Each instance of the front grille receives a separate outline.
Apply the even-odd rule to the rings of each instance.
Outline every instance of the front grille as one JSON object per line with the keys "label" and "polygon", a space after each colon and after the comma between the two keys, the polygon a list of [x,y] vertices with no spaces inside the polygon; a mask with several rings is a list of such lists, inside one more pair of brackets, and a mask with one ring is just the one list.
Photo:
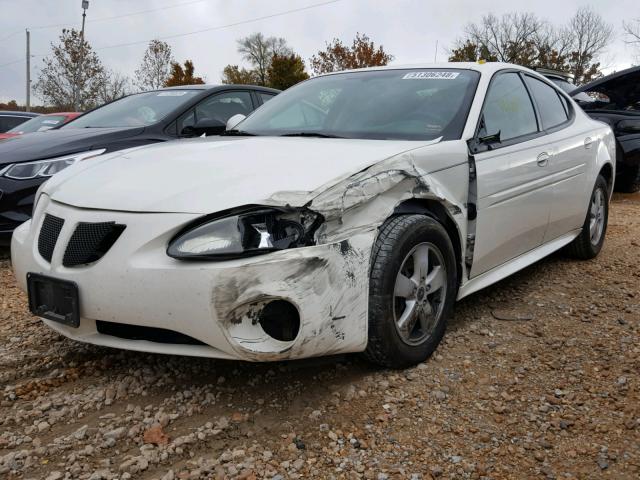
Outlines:
{"label": "front grille", "polygon": [[38,240],[38,251],[43,258],[49,262],[51,262],[52,255],[60,233],[64,224],[64,220],[49,214],[46,214],[41,228]]}
{"label": "front grille", "polygon": [[78,224],[68,243],[63,259],[63,265],[66,267],[72,267],[92,263],[103,257],[119,237],[126,227],[115,222],[87,223],[82,222]]}
{"label": "front grille", "polygon": [[194,345],[205,345],[204,343],[194,338],[178,332],[161,328],[141,326],[96,320],[97,331],[103,334],[129,340],[144,340],[158,343],[171,344]]}

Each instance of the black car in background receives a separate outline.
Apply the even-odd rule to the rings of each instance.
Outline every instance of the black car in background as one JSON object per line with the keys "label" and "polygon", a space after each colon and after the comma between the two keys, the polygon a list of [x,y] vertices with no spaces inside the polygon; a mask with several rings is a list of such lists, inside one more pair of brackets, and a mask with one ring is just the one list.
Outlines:
{"label": "black car in background", "polygon": [[573,85],[571,75],[561,72],[543,69],[537,69],[538,73],[543,75],[572,96],[585,112],[595,119],[609,124],[613,130],[617,141],[616,177],[615,189],[622,192],[631,193],[640,191],[640,67],[633,67],[596,80],[577,88]]}
{"label": "black car in background", "polygon": [[616,182],[616,189],[623,192],[631,193],[640,191],[640,67],[633,67],[607,76],[584,85],[571,92],[572,96],[585,112],[595,119],[609,124],[613,130],[617,141]]}
{"label": "black car in background", "polygon": [[0,141],[0,244],[7,244],[15,227],[30,218],[35,194],[39,186],[51,176],[75,162],[118,150],[181,138],[222,133],[229,118],[237,114],[247,115],[280,92],[271,88],[243,85],[195,85],[170,88],[130,95],[88,112],[60,127],[44,132],[37,132]]}
{"label": "black car in background", "polygon": [[4,133],[13,128],[25,122],[30,119],[39,115],[39,114],[30,112],[14,111],[0,111],[0,133]]}

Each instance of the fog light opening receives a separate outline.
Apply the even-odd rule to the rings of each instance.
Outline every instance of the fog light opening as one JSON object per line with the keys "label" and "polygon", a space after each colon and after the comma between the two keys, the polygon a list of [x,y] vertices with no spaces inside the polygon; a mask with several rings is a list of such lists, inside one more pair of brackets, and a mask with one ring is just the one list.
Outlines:
{"label": "fog light opening", "polygon": [[283,300],[274,300],[265,305],[259,316],[259,322],[264,332],[276,340],[286,342],[292,341],[297,337],[300,327],[300,317],[297,308],[290,302]]}

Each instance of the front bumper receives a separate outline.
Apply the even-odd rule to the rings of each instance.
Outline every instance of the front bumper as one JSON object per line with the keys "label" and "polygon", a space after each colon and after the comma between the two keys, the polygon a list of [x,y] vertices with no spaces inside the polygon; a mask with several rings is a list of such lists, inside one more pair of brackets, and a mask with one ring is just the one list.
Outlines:
{"label": "front bumper", "polygon": [[[362,231],[341,242],[282,251],[250,258],[215,262],[183,262],[166,256],[166,245],[175,233],[200,215],[139,213],[85,210],[53,202],[44,195],[38,203],[34,219],[15,230],[12,242],[12,258],[16,279],[25,290],[27,273],[32,272],[77,282],[80,294],[80,328],[74,328],[46,320],[46,324],[68,337],[89,343],[141,351],[257,361],[282,360],[365,350],[367,338],[368,274],[370,253],[376,230]],[[68,241],[79,222],[112,222],[126,225],[124,232],[101,259],[90,265],[70,268],[62,266],[62,258]],[[300,316],[300,331],[293,341],[279,341],[269,336],[255,320],[255,311],[263,306],[266,299],[282,299],[294,304]],[[203,344],[160,343],[143,339],[131,339],[100,333],[96,321],[164,329],[186,335]],[[38,236],[45,212],[65,220],[49,264],[38,252]]]}

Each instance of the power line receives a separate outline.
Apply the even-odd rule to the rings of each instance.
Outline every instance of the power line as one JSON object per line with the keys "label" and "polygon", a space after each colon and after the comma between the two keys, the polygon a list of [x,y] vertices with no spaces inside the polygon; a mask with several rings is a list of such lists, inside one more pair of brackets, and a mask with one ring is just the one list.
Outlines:
{"label": "power line", "polygon": [[[343,0],[330,0],[323,2],[288,10],[272,14],[218,26],[187,32],[137,41],[94,48],[93,50],[101,50],[124,47],[147,43],[155,39],[164,40],[193,35],[206,32],[220,30],[246,24],[253,23],[267,19],[273,18],[312,9],[340,2]],[[23,61],[20,59],[3,64],[0,64],[0,68]],[[36,54],[31,57],[43,57],[46,55],[40,54]],[[189,3],[197,3],[193,1]]]}
{"label": "power line", "polygon": [[[156,8],[138,11],[114,16],[104,17],[92,19],[87,20],[87,23],[92,23],[122,18],[139,15],[152,12],[170,9],[193,4],[197,3],[201,3],[208,0],[192,0],[180,3]],[[29,28],[32,30],[44,29],[53,28],[57,28],[67,26],[71,23],[65,23],[63,24],[43,25]]]}
{"label": "power line", "polygon": [[[304,7],[294,8],[280,12],[231,23],[226,24],[183,33],[178,33],[174,35],[167,35],[163,37],[157,37],[150,39],[142,40],[138,40],[134,42],[122,43],[94,48],[94,50],[106,50],[112,48],[129,47],[133,45],[139,45],[144,43],[148,43],[152,40],[168,40],[174,38],[185,37],[191,35],[195,35],[199,33],[210,32],[227,28],[235,27],[239,25],[244,25],[248,23],[254,23],[259,21],[291,14],[326,6],[335,3],[341,2],[343,0],[329,0],[329,1],[308,5]],[[23,60],[16,60],[0,65],[0,68],[8,66]],[[31,57],[43,57],[47,55],[36,54]],[[196,0],[186,3],[196,3],[204,0]],[[38,28],[49,28],[47,27],[35,27]],[[173,7],[164,7],[168,9]],[[154,9],[158,11],[163,9]],[[141,14],[146,12],[137,12]]]}
{"label": "power line", "polygon": [[[343,0],[331,0],[320,3],[310,5],[303,7],[288,10],[273,14],[257,17],[250,19],[229,24],[212,27],[188,32],[153,38],[155,39],[164,40],[193,35],[206,32],[230,28],[236,26],[255,22],[276,17],[320,7],[340,2]],[[137,41],[94,48],[94,50],[101,50],[135,45],[140,44],[147,43],[153,39],[148,39]]]}

